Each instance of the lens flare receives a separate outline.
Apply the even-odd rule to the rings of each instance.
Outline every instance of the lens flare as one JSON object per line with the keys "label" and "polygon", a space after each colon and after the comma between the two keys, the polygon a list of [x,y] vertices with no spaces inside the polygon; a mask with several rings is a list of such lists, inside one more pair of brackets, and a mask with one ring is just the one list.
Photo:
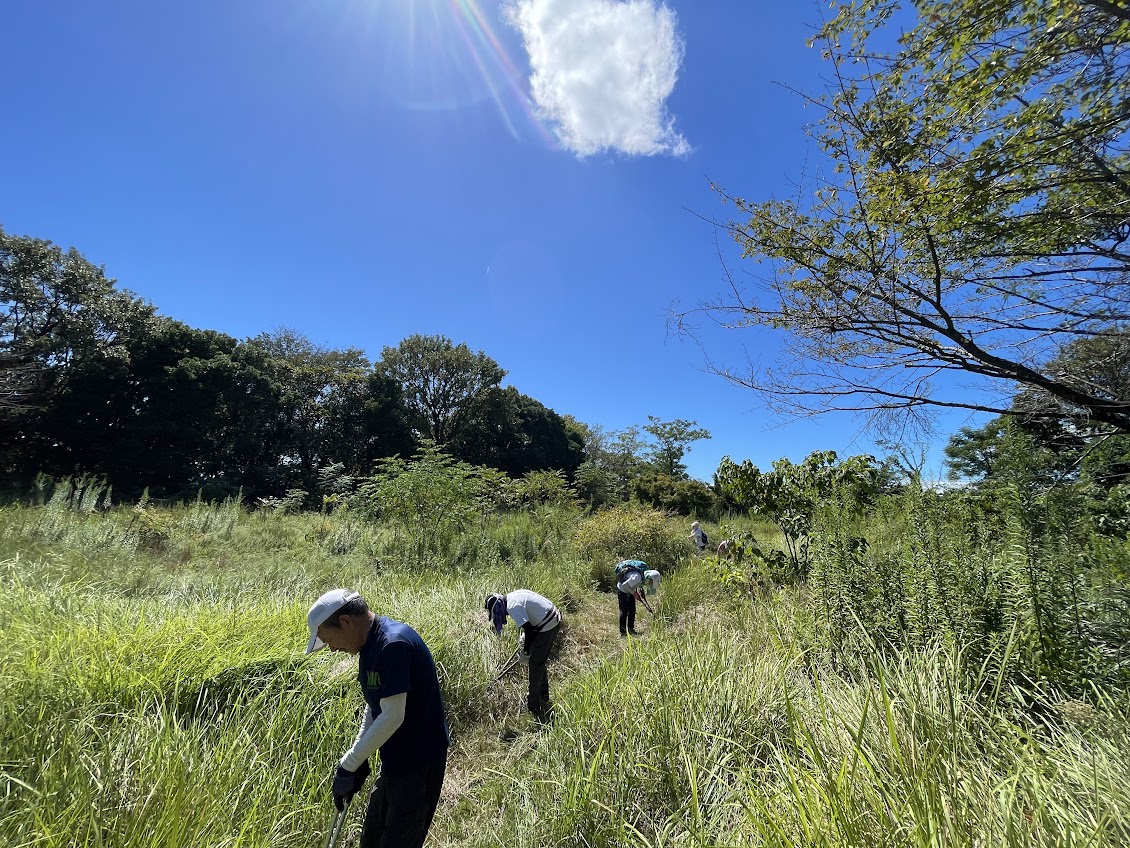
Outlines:
{"label": "lens flare", "polygon": [[404,0],[369,2],[364,11],[370,60],[380,62],[380,83],[390,100],[402,108],[415,111],[456,111],[490,102],[509,134],[516,139],[532,138],[556,148],[556,139],[535,111],[527,89],[527,76],[510,55],[523,49],[516,40],[509,47],[500,32],[505,26],[501,0],[485,0],[492,8],[489,13],[484,11],[484,0]]}

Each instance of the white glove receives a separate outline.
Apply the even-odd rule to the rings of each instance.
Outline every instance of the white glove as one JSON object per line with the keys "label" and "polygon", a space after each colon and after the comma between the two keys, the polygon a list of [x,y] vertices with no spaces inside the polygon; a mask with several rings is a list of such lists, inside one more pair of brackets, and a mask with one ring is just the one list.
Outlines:
{"label": "white glove", "polygon": [[519,651],[519,661],[524,664],[528,664],[530,660],[530,656],[523,651]]}

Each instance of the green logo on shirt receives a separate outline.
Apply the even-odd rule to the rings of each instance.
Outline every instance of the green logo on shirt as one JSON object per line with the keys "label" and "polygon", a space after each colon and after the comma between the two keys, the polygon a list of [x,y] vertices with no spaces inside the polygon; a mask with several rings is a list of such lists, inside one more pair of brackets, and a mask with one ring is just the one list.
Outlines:
{"label": "green logo on shirt", "polygon": [[368,680],[367,684],[368,688],[380,688],[380,677],[378,672],[374,671],[369,671],[367,676]]}

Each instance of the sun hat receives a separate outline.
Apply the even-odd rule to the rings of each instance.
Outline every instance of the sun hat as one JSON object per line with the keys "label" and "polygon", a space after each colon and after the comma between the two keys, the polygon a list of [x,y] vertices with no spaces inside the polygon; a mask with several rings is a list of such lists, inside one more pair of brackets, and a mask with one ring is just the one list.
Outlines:
{"label": "sun hat", "polygon": [[506,596],[498,593],[494,593],[487,596],[484,603],[484,608],[488,613],[492,625],[497,633],[501,634],[504,628],[507,614]]}
{"label": "sun hat", "polygon": [[309,654],[324,648],[325,644],[317,635],[318,628],[347,603],[360,597],[359,593],[343,588],[327,591],[317,599],[311,607],[308,613],[307,619],[310,636],[305,653]]}

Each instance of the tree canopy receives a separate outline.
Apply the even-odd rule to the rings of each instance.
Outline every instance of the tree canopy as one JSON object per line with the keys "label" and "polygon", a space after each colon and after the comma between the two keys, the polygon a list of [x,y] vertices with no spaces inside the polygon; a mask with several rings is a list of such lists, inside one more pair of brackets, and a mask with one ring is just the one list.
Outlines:
{"label": "tree canopy", "polygon": [[455,344],[448,338],[436,335],[428,336],[417,334],[404,339],[395,347],[384,347],[379,370],[400,385],[406,405],[413,414],[420,433],[441,447],[458,435],[469,419],[473,403],[485,392],[498,386],[506,373],[497,363],[483,352],[472,353],[466,344]]}
{"label": "tree canopy", "polygon": [[[747,372],[712,366],[735,382],[756,389],[778,410],[797,414],[846,409],[905,419],[940,406],[1013,414],[1011,397],[1017,388],[1035,389],[1098,426],[1121,433],[1130,430],[1130,397],[1066,377],[1051,366],[1059,350],[1067,344],[1120,337],[1130,314],[1130,55],[1130,11],[1122,3],[1083,0],[918,0],[916,23],[887,50],[901,4],[895,0],[862,0],[842,6],[813,39],[831,68],[830,91],[809,101],[823,111],[809,132],[827,155],[830,168],[809,175],[794,198],[750,202],[716,187],[738,214],[727,226],[747,259],[765,263],[769,271],[752,270],[749,288],[733,281],[730,293],[701,307],[727,327],[783,330],[785,343],[777,363]],[[955,375],[975,375],[1000,391],[974,394]],[[1063,410],[1043,409],[1032,414],[1058,416]]]}
{"label": "tree canopy", "polygon": [[10,414],[42,408],[65,381],[70,367],[98,357],[123,358],[125,344],[153,318],[154,308],[129,292],[117,288],[115,281],[73,249],[65,252],[47,240],[9,235],[0,228],[0,410]]}
{"label": "tree canopy", "polygon": [[692,442],[711,438],[710,433],[704,428],[697,428],[697,422],[684,419],[675,419],[671,421],[662,421],[658,417],[649,415],[649,423],[642,428],[655,439],[656,443],[650,450],[651,461],[657,472],[675,479],[687,479],[687,469],[682,460]]}

